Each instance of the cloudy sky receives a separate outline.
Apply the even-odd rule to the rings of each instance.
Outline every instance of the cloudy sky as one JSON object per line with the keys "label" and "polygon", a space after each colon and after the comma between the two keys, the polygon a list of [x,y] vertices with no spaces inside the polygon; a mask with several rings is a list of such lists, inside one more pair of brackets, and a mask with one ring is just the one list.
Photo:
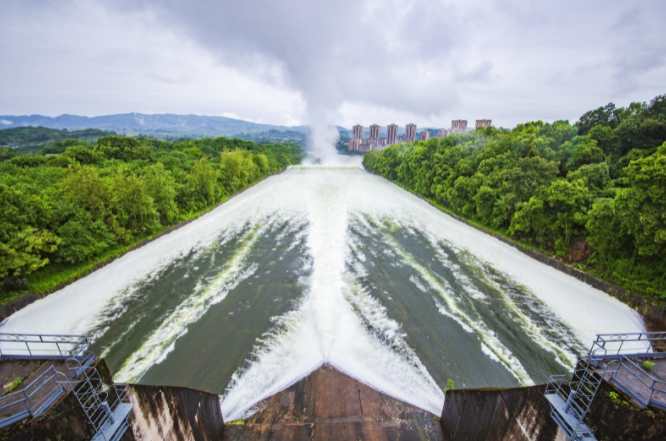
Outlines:
{"label": "cloudy sky", "polygon": [[354,123],[416,123],[421,126],[448,127],[451,119],[491,118],[496,125],[509,126],[528,120],[577,119],[583,112],[612,101],[620,105],[647,100],[666,91],[666,3],[662,0],[627,1],[475,0],[458,1],[432,0],[215,0],[0,0],[0,115],[41,114],[53,116],[66,113],[92,116],[127,112],[226,115],[259,122],[293,125],[322,121],[350,126]]}

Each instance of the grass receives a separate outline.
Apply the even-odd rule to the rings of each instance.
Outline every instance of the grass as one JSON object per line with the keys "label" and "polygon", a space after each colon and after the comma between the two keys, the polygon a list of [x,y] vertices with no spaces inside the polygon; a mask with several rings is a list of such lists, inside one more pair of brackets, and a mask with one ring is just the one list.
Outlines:
{"label": "grass", "polygon": [[5,394],[10,393],[14,391],[19,388],[22,382],[20,377],[15,377],[9,385],[5,390]]}
{"label": "grass", "polygon": [[648,360],[644,360],[642,364],[643,368],[649,371],[651,371],[654,366],[654,362]]}
{"label": "grass", "polygon": [[230,425],[241,425],[246,424],[247,419],[239,419],[230,422],[226,422],[225,424]]}

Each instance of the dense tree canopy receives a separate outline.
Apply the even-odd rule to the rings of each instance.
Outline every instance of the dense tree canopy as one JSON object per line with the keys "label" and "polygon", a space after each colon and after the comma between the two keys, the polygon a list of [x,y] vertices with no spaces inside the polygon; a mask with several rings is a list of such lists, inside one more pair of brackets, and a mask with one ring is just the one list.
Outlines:
{"label": "dense tree canopy", "polygon": [[626,108],[618,108],[613,104],[588,112],[573,126],[564,120],[550,124],[539,121],[520,124],[512,130],[489,128],[411,144],[393,145],[380,152],[368,152],[362,160],[366,169],[399,183],[409,189],[447,207],[453,212],[502,233],[527,242],[570,261],[572,248],[589,243],[593,252],[583,263],[594,273],[657,298],[666,299],[666,94],[648,103],[634,103]]}
{"label": "dense tree canopy", "polygon": [[115,246],[122,245],[153,234],[219,202],[263,178],[301,160],[303,152],[299,144],[262,144],[227,138],[192,140],[177,143],[115,136],[100,137],[96,144],[77,140],[65,140],[56,145],[60,154],[53,155],[53,146],[45,147],[42,155],[0,155],[0,287],[16,287],[15,281],[49,264],[75,264],[87,261]]}
{"label": "dense tree canopy", "polygon": [[75,144],[78,141],[96,142],[98,138],[113,135],[116,133],[97,129],[89,129],[70,131],[66,129],[60,130],[41,127],[26,126],[3,129],[0,130],[0,146],[4,145],[17,143],[24,147],[42,147],[49,146],[44,153],[62,153],[67,146]]}

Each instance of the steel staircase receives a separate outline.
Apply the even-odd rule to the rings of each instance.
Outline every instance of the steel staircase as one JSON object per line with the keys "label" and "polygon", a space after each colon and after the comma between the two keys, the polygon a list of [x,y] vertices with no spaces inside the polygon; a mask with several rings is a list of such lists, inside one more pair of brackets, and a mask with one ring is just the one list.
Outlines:
{"label": "steel staircase", "polygon": [[77,359],[70,359],[67,364],[70,370],[81,371],[80,382],[73,391],[95,432],[93,441],[118,441],[129,427],[128,419],[133,407],[131,396],[127,385],[116,384],[108,386],[104,383],[98,371],[93,367],[83,368],[82,362]]}
{"label": "steel staircase", "polygon": [[578,361],[571,380],[567,382],[564,375],[550,377],[546,390],[545,396],[551,406],[551,416],[571,441],[586,440],[596,440],[592,430],[585,424],[584,419],[603,379],[600,375],[595,372],[593,366],[581,357]]}

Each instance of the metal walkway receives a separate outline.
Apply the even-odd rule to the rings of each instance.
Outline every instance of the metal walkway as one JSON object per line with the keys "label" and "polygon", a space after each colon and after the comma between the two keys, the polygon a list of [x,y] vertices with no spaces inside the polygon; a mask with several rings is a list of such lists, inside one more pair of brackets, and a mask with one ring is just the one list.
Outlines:
{"label": "metal walkway", "polygon": [[644,333],[606,334],[598,334],[597,339],[593,344],[588,354],[587,358],[591,364],[597,366],[600,362],[610,360],[620,360],[623,358],[646,358],[644,357],[657,358],[666,357],[666,332],[648,332]]}
{"label": "metal walkway", "polygon": [[58,335],[14,334],[0,333],[0,360],[12,359],[57,360],[65,360],[66,367],[72,376],[80,380],[73,384],[66,375],[57,371],[53,365],[34,380],[23,390],[0,397],[0,428],[5,427],[29,417],[35,418],[44,412],[55,400],[69,389],[73,392],[85,413],[95,432],[94,441],[118,441],[129,427],[129,417],[134,406],[128,386],[120,384],[105,385],[99,373],[92,365],[96,358],[90,342],[85,335]]}
{"label": "metal walkway", "polygon": [[584,421],[593,400],[604,377],[610,374],[609,380],[643,406],[654,405],[666,410],[666,383],[649,374],[629,358],[659,358],[666,357],[666,332],[654,333],[604,334],[598,335],[586,357],[579,358],[572,377],[568,382],[564,375],[550,377],[546,389],[545,396],[551,406],[551,416],[559,426],[571,440],[595,440],[593,432]]}
{"label": "metal walkway", "polygon": [[65,360],[76,359],[81,363],[75,376],[78,376],[94,362],[95,355],[88,337],[84,335],[59,335],[37,334],[18,334],[0,333],[0,360],[7,359],[36,359],[40,360],[53,359]]}

